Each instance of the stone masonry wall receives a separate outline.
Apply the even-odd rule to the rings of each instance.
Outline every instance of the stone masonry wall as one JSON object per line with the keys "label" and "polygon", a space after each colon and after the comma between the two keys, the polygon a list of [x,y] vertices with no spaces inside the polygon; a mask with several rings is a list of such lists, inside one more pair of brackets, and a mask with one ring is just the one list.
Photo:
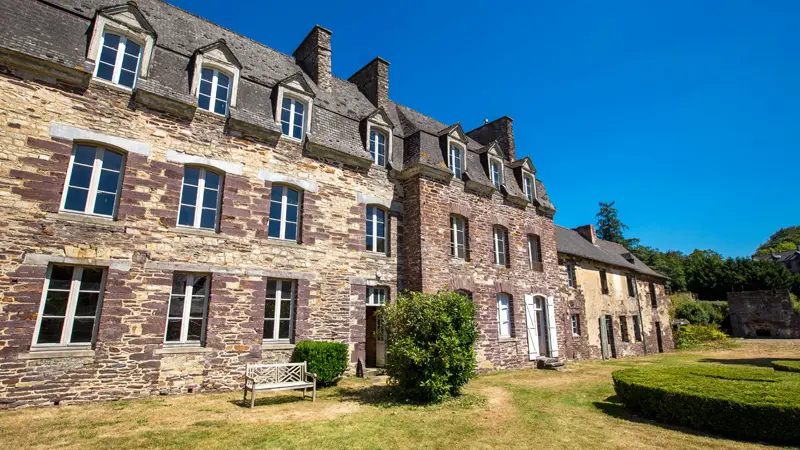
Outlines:
{"label": "stone masonry wall", "polygon": [[750,337],[795,338],[800,337],[800,315],[794,311],[788,289],[769,291],[754,291],[732,292],[727,293],[727,299],[729,307],[733,337]]}

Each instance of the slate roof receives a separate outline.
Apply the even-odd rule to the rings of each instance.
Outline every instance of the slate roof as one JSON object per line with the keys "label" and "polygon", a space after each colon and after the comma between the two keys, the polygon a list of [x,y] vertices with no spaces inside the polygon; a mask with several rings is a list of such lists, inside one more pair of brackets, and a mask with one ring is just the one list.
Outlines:
{"label": "slate roof", "polygon": [[577,232],[571,229],[556,225],[556,236],[557,252],[577,256],[591,260],[608,264],[636,272],[665,279],[668,277],[653,270],[632,254],[633,263],[630,262],[621,255],[625,254],[630,252],[621,245],[613,242],[597,239],[596,244],[592,244]]}
{"label": "slate roof", "polygon": [[[230,117],[276,131],[271,91],[280,81],[300,72],[314,93],[314,115],[308,140],[359,157],[369,157],[359,131],[359,122],[375,111],[375,106],[349,81],[333,76],[330,92],[319,88],[295,63],[294,58],[160,0],[138,0],[138,8],[157,34],[148,78],[139,78],[138,87],[189,104],[195,101],[190,94],[190,70],[192,56],[197,50],[222,40],[241,64],[239,91],[236,107],[231,107]],[[123,4],[126,0],[1,0],[0,5],[0,46],[88,73],[86,56],[87,34],[97,10]],[[436,137],[447,125],[405,106],[389,101],[385,111],[394,124],[391,165],[399,171],[417,163],[445,169],[443,152]],[[492,185],[485,169],[475,154],[483,145],[468,137],[466,168],[471,179],[485,185]],[[541,204],[554,210],[543,185],[537,179],[537,192]],[[521,189],[517,185],[508,187],[509,193],[521,195]],[[505,177],[510,186],[514,177],[507,171]]]}
{"label": "slate roof", "polygon": [[774,252],[763,254],[753,255],[753,259],[762,260],[770,260],[776,262],[784,262],[799,258],[800,258],[800,251],[796,250],[791,250],[787,251],[779,252]]}

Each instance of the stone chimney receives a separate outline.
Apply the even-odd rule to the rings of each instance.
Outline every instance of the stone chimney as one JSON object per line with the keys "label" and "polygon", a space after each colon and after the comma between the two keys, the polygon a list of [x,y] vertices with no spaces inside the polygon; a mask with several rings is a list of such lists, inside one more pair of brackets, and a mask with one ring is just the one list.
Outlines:
{"label": "stone chimney", "polygon": [[331,38],[332,32],[318,25],[316,25],[306,37],[299,47],[294,51],[293,55],[297,64],[305,71],[320,88],[330,92],[332,75],[331,70]]}
{"label": "stone chimney", "polygon": [[582,226],[572,229],[575,231],[592,244],[596,244],[597,237],[596,236],[596,232],[594,226],[590,224]]}
{"label": "stone chimney", "polygon": [[388,95],[389,89],[389,83],[388,72],[389,62],[380,57],[376,57],[370,62],[351,76],[348,80],[357,86],[362,93],[377,107],[387,108],[389,99]]}
{"label": "stone chimney", "polygon": [[505,152],[506,158],[510,161],[516,161],[516,154],[512,123],[514,120],[506,115],[491,122],[484,121],[484,125],[466,133],[470,137],[483,145],[487,145],[491,142],[496,140],[501,148]]}

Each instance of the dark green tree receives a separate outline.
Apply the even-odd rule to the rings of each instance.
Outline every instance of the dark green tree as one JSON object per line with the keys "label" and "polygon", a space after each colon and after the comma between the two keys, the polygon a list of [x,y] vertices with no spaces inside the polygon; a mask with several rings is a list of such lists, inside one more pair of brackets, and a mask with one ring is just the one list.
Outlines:
{"label": "dark green tree", "polygon": [[618,209],[614,207],[615,201],[609,203],[599,202],[600,210],[596,215],[597,219],[596,229],[597,237],[601,239],[621,244],[629,249],[636,247],[639,243],[639,239],[625,239],[624,232],[630,228],[623,223],[619,217]]}
{"label": "dark green tree", "polygon": [[792,226],[794,227],[782,228],[770,236],[768,240],[759,247],[756,253],[761,254],[769,253],[771,250],[776,252],[796,250],[798,245],[800,244],[800,226]]}

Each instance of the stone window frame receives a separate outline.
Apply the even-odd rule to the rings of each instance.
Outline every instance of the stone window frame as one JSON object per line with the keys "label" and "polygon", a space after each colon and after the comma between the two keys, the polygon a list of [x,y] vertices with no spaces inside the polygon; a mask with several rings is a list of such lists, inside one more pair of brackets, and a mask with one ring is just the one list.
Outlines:
{"label": "stone window frame", "polygon": [[[195,97],[198,103],[198,109],[220,116],[227,117],[230,112],[232,91],[234,77],[226,70],[219,69],[207,63],[200,68],[200,78]],[[209,95],[209,108],[207,109],[200,106],[200,85],[203,81],[202,76],[202,70],[208,70],[212,72],[211,89]],[[216,108],[219,101],[217,94],[219,87],[219,75],[224,75],[229,79],[228,92],[224,101],[225,105],[225,110],[224,114],[216,111]]]}
{"label": "stone window frame", "polygon": [[[367,252],[374,254],[388,254],[389,250],[389,241],[388,232],[390,224],[390,210],[379,204],[370,203],[365,205],[365,248]],[[383,236],[378,236],[378,230],[377,211],[382,211],[384,215],[384,231]],[[370,208],[374,208],[372,223],[373,230],[366,229],[369,218],[369,214]],[[384,251],[377,250],[378,246],[377,243],[379,238],[384,239]],[[372,235],[373,243],[373,249],[369,248],[366,244],[366,238],[368,238]]]}
{"label": "stone window frame", "polygon": [[[95,23],[91,33],[87,53],[87,59],[95,64],[95,68],[92,72],[92,79],[105,83],[109,83],[120,88],[132,91],[135,87],[139,77],[147,77],[149,74],[154,46],[155,46],[155,37],[143,29],[138,29],[128,24],[113,19],[113,15],[98,14],[95,19]],[[134,83],[134,88],[131,88],[107,81],[96,77],[98,63],[102,47],[104,33],[111,33],[127,39],[131,39],[142,47],[140,53],[139,64],[137,68],[137,76]]]}
{"label": "stone window frame", "polygon": [[634,341],[637,342],[641,342],[642,340],[642,336],[641,325],[638,314],[636,314],[632,316],[633,321]]}
{"label": "stone window frame", "polygon": [[[380,167],[387,167],[392,156],[392,129],[385,125],[380,124],[373,120],[368,120],[367,123],[366,135],[367,139],[367,144],[366,149],[372,158],[373,164]],[[372,143],[371,134],[373,129],[384,136],[385,140],[384,151],[384,164],[380,164],[376,161],[376,157],[372,155],[371,148]]]}
{"label": "stone window frame", "polygon": [[570,318],[571,322],[572,336],[575,337],[580,337],[581,335],[580,318],[580,314],[575,313],[577,314],[571,314]]}
{"label": "stone window frame", "polygon": [[[271,185],[270,191],[269,206],[268,210],[271,210],[271,206],[273,202],[272,196],[276,188],[282,189],[281,204],[281,216],[274,219],[270,213],[267,225],[267,238],[271,240],[301,243],[302,222],[304,190],[302,187],[286,182],[276,182]],[[297,192],[298,196],[297,212],[296,233],[295,239],[285,239],[286,217],[286,210],[288,206],[287,190],[292,190]],[[279,237],[269,236],[269,223],[274,220],[280,223]]]}
{"label": "stone window frame", "polygon": [[[522,169],[522,177],[523,191],[527,200],[531,203],[537,198],[536,183],[536,179],[535,174],[529,171]],[[527,181],[530,181],[530,188],[528,185]]]}
{"label": "stone window frame", "polygon": [[[469,261],[469,221],[467,217],[459,214],[450,214],[449,219],[451,258],[460,260]],[[463,241],[461,245],[463,254],[459,255],[458,248],[459,248],[457,234],[458,236],[458,222],[461,222],[462,227],[460,231]]]}
{"label": "stone window frame", "polygon": [[[493,186],[499,191],[504,183],[504,165],[502,159],[494,156],[490,156],[488,160],[489,176]],[[497,174],[495,174],[494,168],[497,167]]]}
{"label": "stone window frame", "polygon": [[[109,83],[121,88],[129,90],[135,89],[138,80],[140,68],[143,56],[143,44],[137,39],[126,36],[127,35],[117,33],[112,30],[108,30],[101,35],[100,48],[93,72],[92,77],[100,82]],[[101,64],[100,58],[106,45],[106,38],[109,34],[116,36],[119,40],[119,44],[116,50],[117,55],[113,65],[112,76],[111,80],[99,77],[98,75]],[[120,75],[124,58],[127,54],[128,46],[128,42],[132,42],[139,46],[139,51],[136,56],[137,61],[134,75],[133,86],[127,86],[119,82]]]}
{"label": "stone window frame", "polygon": [[[265,303],[265,314],[263,319],[262,340],[263,344],[290,344],[295,342],[294,331],[296,315],[298,284],[298,279],[272,278],[268,278],[264,301]],[[280,324],[280,307],[282,302],[285,301],[282,297],[285,283],[289,283],[290,295],[289,299],[290,303],[289,312],[290,310],[289,327],[289,338],[279,338]],[[274,314],[272,318],[266,318],[266,301],[275,301]],[[276,296],[273,300],[266,297],[269,290],[268,286],[270,282],[276,282]],[[274,320],[271,339],[266,337],[266,320]]]}
{"label": "stone window frame", "polygon": [[569,288],[576,289],[578,285],[577,284],[577,272],[576,267],[574,263],[566,263],[565,265],[567,273],[567,278],[568,284],[567,282]]}
{"label": "stone window frame", "polygon": [[[499,292],[496,296],[497,322],[498,324],[498,337],[501,339],[506,339],[514,337],[513,324],[513,298],[511,294],[504,292]],[[507,324],[507,328],[508,332],[504,334],[503,323]],[[504,309],[507,316],[505,317],[502,316]],[[505,308],[503,305],[503,299],[505,299]]]}
{"label": "stone window frame", "polygon": [[[534,233],[529,233],[527,241],[529,268],[534,271],[543,272],[543,257],[541,249],[541,241],[540,236]],[[536,243],[536,247],[532,245],[533,241],[537,242]],[[535,254],[537,257],[533,258]]]}
{"label": "stone window frame", "polygon": [[[448,159],[447,164],[454,178],[460,179],[466,171],[466,165],[467,151],[466,144],[456,140],[452,137],[448,135],[447,139]],[[460,166],[457,174],[456,171],[454,157],[456,153],[460,154]]]}
{"label": "stone window frame", "polygon": [[601,294],[606,295],[608,295],[610,292],[608,281],[608,274],[606,269],[601,269],[599,270],[599,274],[601,285]]}
{"label": "stone window frame", "polygon": [[[61,199],[59,205],[59,212],[68,214],[72,214],[95,217],[107,220],[115,220],[117,216],[122,190],[124,175],[127,163],[127,151],[105,144],[99,144],[94,142],[81,140],[74,140],[64,183],[63,185]],[[92,171],[92,175],[90,179],[89,190],[84,211],[70,210],[65,208],[75,161],[75,152],[79,146],[91,147],[95,148],[95,160]],[[115,194],[115,204],[111,215],[99,214],[92,212],[97,198],[97,191],[102,170],[102,166],[103,162],[102,157],[98,157],[99,153],[105,154],[105,151],[110,151],[121,155],[122,159],[120,167],[118,182]]]}
{"label": "stone window frame", "polygon": [[[278,85],[274,117],[278,126],[281,130],[281,137],[296,142],[302,142],[306,135],[310,132],[313,114],[313,95],[298,90],[284,84]],[[305,110],[303,130],[303,137],[298,139],[290,135],[283,134],[281,119],[281,114],[283,106],[283,99],[288,97],[305,104]]]}
{"label": "stone window frame", "polygon": [[630,333],[628,327],[628,323],[627,316],[621,315],[619,318],[620,329],[621,337],[621,341],[627,343],[631,343],[630,337]]}
{"label": "stone window frame", "polygon": [[[67,349],[84,350],[89,350],[93,348],[96,342],[102,308],[108,276],[108,267],[79,264],[59,263],[55,264],[48,264],[31,344],[31,350],[63,350]],[[44,316],[45,305],[50,287],[52,271],[54,266],[68,266],[74,268],[71,281],[60,343],[47,343],[39,344],[38,340],[41,329],[41,323]],[[103,272],[97,305],[96,309],[92,337],[90,343],[70,343],[72,329],[74,321],[83,268],[100,268]]]}
{"label": "stone window frame", "polygon": [[[212,287],[212,273],[203,273],[179,271],[174,271],[170,287],[170,291],[162,342],[164,347],[205,347],[208,320],[209,300]],[[194,280],[199,277],[206,277],[206,290],[203,301],[203,313],[201,327],[201,332],[199,340],[188,340],[188,330],[191,317],[191,303],[194,292]],[[180,318],[181,322],[181,328],[180,339],[176,341],[167,341],[167,333],[169,328],[170,316],[169,310],[172,302],[172,298],[177,295],[183,295],[184,299],[183,310]],[[186,276],[186,280],[183,294],[176,294],[171,290],[174,286],[176,276],[181,275]]]}
{"label": "stone window frame", "polygon": [[[238,87],[240,79],[240,68],[231,61],[212,58],[207,55],[203,52],[199,52],[195,55],[190,92],[191,96],[198,100],[199,96],[199,89],[203,68],[211,69],[229,76],[231,83],[228,95],[228,102],[225,116],[230,115],[230,109],[237,107]],[[211,110],[201,109],[213,114],[220,115],[219,113],[214,112],[210,104]],[[215,90],[212,90],[212,94],[215,94]]]}
{"label": "stone window frame", "polygon": [[[226,171],[215,167],[202,164],[190,164],[184,164],[184,170],[181,182],[181,189],[179,197],[178,210],[178,216],[176,220],[176,228],[187,229],[191,229],[218,233],[220,228],[222,199],[224,195],[224,187]],[[194,205],[187,204],[187,206],[192,206],[196,209],[194,222],[192,226],[180,224],[180,210],[183,203],[183,196],[186,168],[196,168],[201,170],[201,173],[198,177],[197,195]],[[210,172],[217,174],[220,178],[218,189],[214,229],[200,227],[201,220],[203,197],[205,194],[205,173]]]}
{"label": "stone window frame", "polygon": [[[492,226],[493,258],[493,263],[495,266],[506,267],[511,267],[510,256],[510,249],[508,228],[498,224]],[[499,247],[502,240],[502,249]]]}

